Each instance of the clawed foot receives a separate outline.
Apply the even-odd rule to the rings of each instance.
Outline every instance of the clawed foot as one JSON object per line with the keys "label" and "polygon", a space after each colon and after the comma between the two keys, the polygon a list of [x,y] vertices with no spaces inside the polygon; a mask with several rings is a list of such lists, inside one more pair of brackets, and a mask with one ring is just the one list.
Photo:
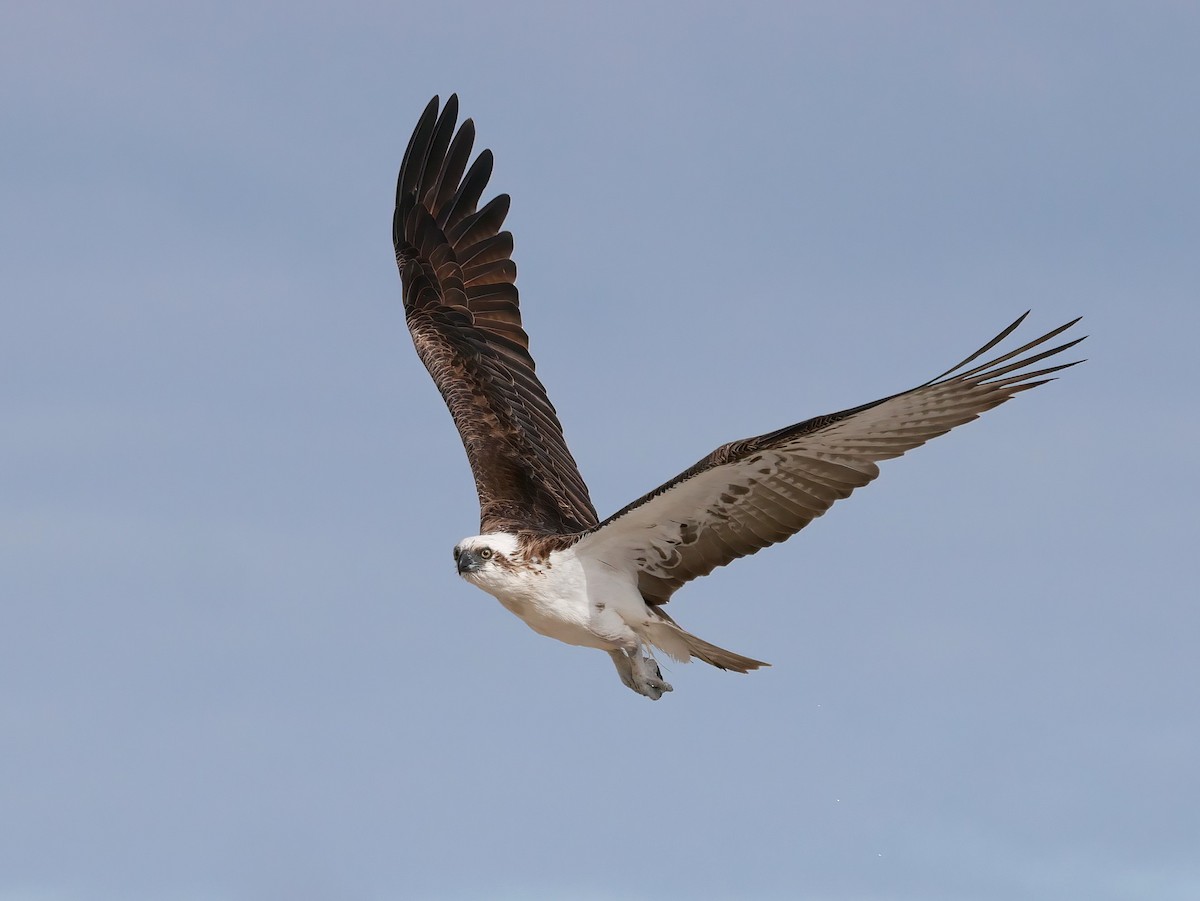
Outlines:
{"label": "clawed foot", "polygon": [[641,658],[646,671],[645,675],[638,674],[635,667],[634,690],[653,700],[658,700],[664,693],[672,691],[673,687],[662,679],[661,672],[656,662],[651,658]]}
{"label": "clawed foot", "polygon": [[672,691],[673,687],[662,679],[661,671],[656,661],[651,657],[642,655],[640,649],[631,651],[614,651],[610,653],[622,681],[626,686],[642,695],[654,700],[660,699],[664,693]]}

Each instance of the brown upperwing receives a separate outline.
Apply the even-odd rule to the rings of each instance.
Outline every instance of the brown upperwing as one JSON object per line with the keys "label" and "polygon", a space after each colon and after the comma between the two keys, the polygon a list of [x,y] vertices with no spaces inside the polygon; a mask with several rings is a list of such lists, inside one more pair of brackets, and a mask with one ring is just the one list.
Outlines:
{"label": "brown upperwing", "polygon": [[467,169],[474,139],[473,121],[467,118],[455,134],[458,101],[452,94],[439,115],[436,95],[426,107],[410,140],[399,172],[393,228],[396,257],[402,280],[406,318],[417,351],[448,406],[466,449],[480,500],[482,534],[495,531],[580,532],[599,522],[582,477],[564,439],[556,413],[537,375],[520,315],[511,233],[500,230],[509,207],[509,196],[502,194],[476,209],[492,170],[492,153],[485,149]]}

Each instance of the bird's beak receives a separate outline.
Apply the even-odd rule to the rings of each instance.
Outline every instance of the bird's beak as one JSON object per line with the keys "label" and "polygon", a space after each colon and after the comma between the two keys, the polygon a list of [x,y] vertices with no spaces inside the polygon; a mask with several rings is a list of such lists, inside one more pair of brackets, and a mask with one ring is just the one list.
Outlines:
{"label": "bird's beak", "polygon": [[463,550],[459,555],[457,559],[457,570],[460,575],[466,575],[480,570],[484,565],[483,561],[478,555],[467,550]]}

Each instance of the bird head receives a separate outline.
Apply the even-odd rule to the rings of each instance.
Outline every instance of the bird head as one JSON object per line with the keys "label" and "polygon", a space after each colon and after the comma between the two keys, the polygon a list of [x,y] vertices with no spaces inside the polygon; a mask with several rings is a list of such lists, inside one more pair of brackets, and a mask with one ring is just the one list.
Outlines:
{"label": "bird head", "polygon": [[454,547],[454,558],[459,575],[473,582],[489,581],[499,575],[501,571],[510,570],[517,555],[517,537],[506,533],[493,533],[463,539]]}

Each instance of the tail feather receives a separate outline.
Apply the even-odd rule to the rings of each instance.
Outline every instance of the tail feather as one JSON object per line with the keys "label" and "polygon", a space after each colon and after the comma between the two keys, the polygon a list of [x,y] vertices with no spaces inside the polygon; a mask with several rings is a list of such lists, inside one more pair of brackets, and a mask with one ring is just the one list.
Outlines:
{"label": "tail feather", "polygon": [[769,663],[740,655],[707,642],[681,629],[686,640],[689,650],[693,656],[715,667],[725,670],[744,673],[766,666],[770,666]]}
{"label": "tail feather", "polygon": [[714,645],[688,632],[681,627],[660,608],[655,611],[662,621],[654,624],[648,629],[651,642],[677,661],[686,662],[694,657],[719,669],[743,673],[771,665],[766,662],[740,655]]}

